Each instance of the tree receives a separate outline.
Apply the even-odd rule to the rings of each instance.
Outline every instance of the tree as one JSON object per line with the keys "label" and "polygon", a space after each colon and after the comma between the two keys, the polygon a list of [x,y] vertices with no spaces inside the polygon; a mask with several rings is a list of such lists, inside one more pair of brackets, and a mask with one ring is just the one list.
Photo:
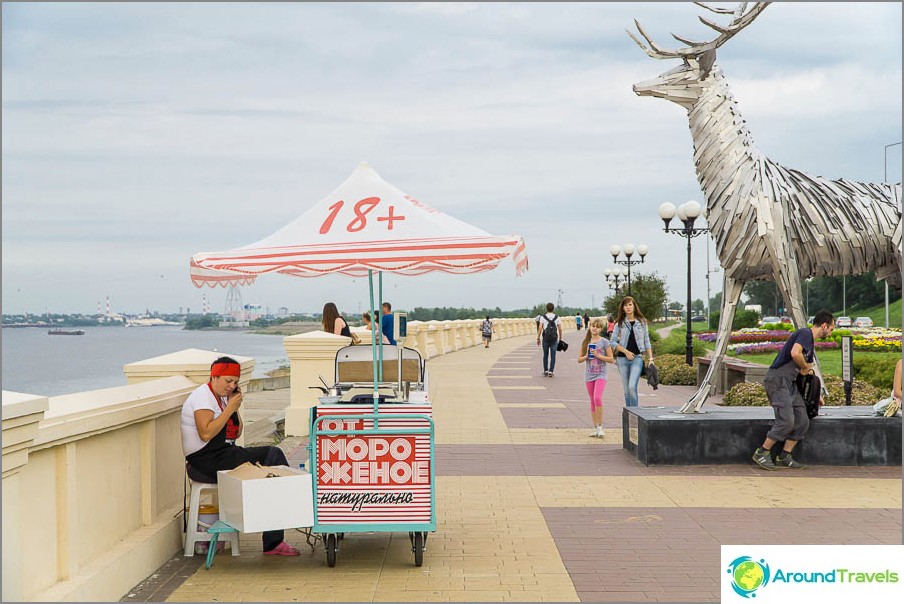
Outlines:
{"label": "tree", "polygon": [[692,302],[692,312],[695,314],[702,314],[705,310],[705,305],[702,299],[697,299]]}
{"label": "tree", "polygon": [[757,281],[748,281],[744,287],[743,292],[747,297],[747,303],[752,304],[759,304],[763,309],[763,315],[777,315],[779,308],[784,306],[784,302],[774,281]]}
{"label": "tree", "polygon": [[[665,282],[656,272],[649,275],[640,274],[632,277],[632,296],[647,319],[651,321],[662,317],[667,297]],[[623,297],[627,294],[625,287],[615,294],[610,296],[604,301],[603,308],[606,313],[616,317],[619,305]]]}

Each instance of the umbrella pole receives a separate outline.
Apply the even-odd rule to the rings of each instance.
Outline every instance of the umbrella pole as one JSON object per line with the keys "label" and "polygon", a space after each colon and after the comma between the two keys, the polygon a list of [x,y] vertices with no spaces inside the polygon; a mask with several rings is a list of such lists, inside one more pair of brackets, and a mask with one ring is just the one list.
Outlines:
{"label": "umbrella pole", "polygon": [[[374,413],[376,414],[378,410],[378,373],[377,350],[377,337],[382,344],[382,334],[379,321],[377,319],[376,308],[374,304],[374,294],[373,273],[372,269],[368,269],[370,307],[373,313],[372,328],[372,341],[371,345],[372,349],[373,369],[373,395]],[[377,429],[377,422],[375,417],[374,428]],[[381,360],[380,365],[382,365],[382,346],[381,349]]]}
{"label": "umbrella pole", "polygon": [[381,383],[383,380],[383,351],[382,334],[383,336],[382,327],[382,312],[383,294],[382,271],[378,271],[378,286],[379,290],[378,295],[381,315],[380,320],[381,329],[380,330],[379,353],[379,359],[380,363],[379,368],[379,379]]}

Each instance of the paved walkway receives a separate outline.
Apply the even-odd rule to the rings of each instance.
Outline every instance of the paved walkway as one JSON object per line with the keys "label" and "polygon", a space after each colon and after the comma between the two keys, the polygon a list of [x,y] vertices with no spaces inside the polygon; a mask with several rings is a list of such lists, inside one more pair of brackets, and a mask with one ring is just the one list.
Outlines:
{"label": "paved walkway", "polygon": [[[604,439],[592,438],[589,405],[577,352],[583,332],[567,334],[571,349],[559,355],[554,378],[543,378],[539,350],[531,336],[505,340],[428,360],[436,429],[435,442],[437,531],[429,536],[422,568],[414,566],[407,533],[350,534],[341,542],[336,567],[327,567],[323,545],[309,548],[301,532],[287,531],[287,539],[303,551],[298,558],[263,557],[258,534],[242,535],[242,556],[218,555],[212,569],[205,571],[200,555],[186,560],[179,555],[122,599],[126,601],[710,601],[720,600],[719,544],[900,544],[902,536],[901,467],[814,467],[807,471],[765,473],[752,464],[646,468],[622,449],[620,428],[623,397],[617,371],[612,370],[604,398]],[[641,382],[641,406],[680,407],[694,389],[664,386],[655,392]],[[293,464],[306,459],[305,439],[290,438],[281,443]]]}

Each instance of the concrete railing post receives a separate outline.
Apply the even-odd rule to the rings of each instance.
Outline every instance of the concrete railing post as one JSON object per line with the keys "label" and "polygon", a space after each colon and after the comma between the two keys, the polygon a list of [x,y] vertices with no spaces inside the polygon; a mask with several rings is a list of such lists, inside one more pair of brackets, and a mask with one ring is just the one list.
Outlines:
{"label": "concrete railing post", "polygon": [[305,436],[309,434],[309,409],[317,405],[321,391],[309,388],[313,386],[322,386],[319,375],[331,386],[335,383],[335,361],[338,350],[349,344],[350,339],[318,330],[311,332],[285,337],[283,341],[290,363],[290,404],[285,411],[285,432],[287,436]]}
{"label": "concrete railing post", "polygon": [[20,471],[28,462],[29,450],[38,432],[38,425],[48,408],[48,397],[7,391],[2,391],[2,507],[3,511],[2,528],[2,574],[2,601],[25,601],[24,572],[22,561],[22,540],[25,536],[20,530],[22,515],[21,505],[27,505],[29,493],[22,493]]}

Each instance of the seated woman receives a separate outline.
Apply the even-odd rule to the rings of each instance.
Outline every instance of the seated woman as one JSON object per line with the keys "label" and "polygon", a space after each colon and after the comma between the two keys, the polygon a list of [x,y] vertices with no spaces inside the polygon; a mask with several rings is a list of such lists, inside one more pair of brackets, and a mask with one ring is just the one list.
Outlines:
{"label": "seated woman", "polygon": [[[190,468],[189,475],[194,471],[215,479],[217,471],[233,469],[246,462],[258,462],[266,466],[288,465],[288,461],[282,450],[274,446],[266,446],[245,448],[235,445],[235,440],[242,434],[243,424],[237,412],[244,398],[238,386],[241,369],[239,363],[230,357],[221,357],[212,362],[209,382],[200,386],[190,394],[183,405],[181,416],[181,429],[183,453]],[[264,555],[299,556],[299,550],[285,542],[283,530],[264,531],[262,535]]]}
{"label": "seated woman", "polygon": [[331,302],[327,302],[324,306],[322,314],[322,321],[323,331],[351,338],[353,344],[359,343],[358,338],[352,333],[346,320],[340,314],[335,304]]}
{"label": "seated woman", "polygon": [[[373,325],[370,313],[365,311],[362,316],[362,320],[365,326],[369,331],[373,331]],[[385,335],[382,335],[382,340],[383,344],[388,344],[390,343],[388,339]]]}

